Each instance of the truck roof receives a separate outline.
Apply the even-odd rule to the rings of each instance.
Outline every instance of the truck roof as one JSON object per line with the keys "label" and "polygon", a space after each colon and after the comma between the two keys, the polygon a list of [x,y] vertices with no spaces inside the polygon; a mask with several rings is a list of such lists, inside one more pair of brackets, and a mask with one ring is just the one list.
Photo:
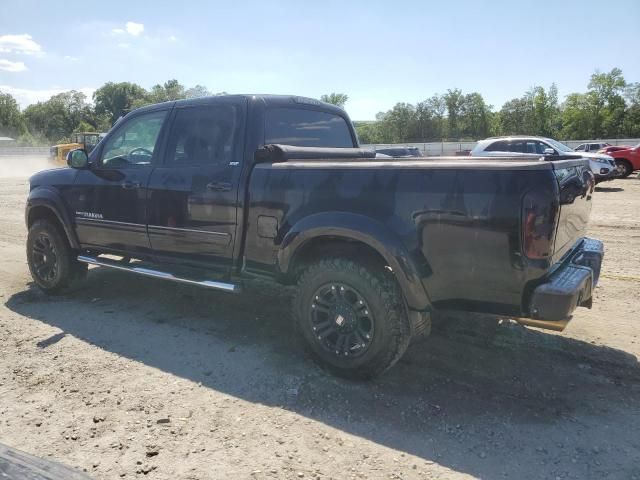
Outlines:
{"label": "truck roof", "polygon": [[345,111],[337,106],[323,102],[319,100],[307,97],[292,95],[258,94],[234,94],[232,95],[220,95],[173,101],[144,106],[134,110],[135,112],[150,111],[170,105],[183,106],[193,106],[214,104],[222,100],[243,98],[254,103],[261,103],[267,106],[271,106],[284,107],[288,106],[313,107],[319,107],[323,110],[341,115],[345,115]]}

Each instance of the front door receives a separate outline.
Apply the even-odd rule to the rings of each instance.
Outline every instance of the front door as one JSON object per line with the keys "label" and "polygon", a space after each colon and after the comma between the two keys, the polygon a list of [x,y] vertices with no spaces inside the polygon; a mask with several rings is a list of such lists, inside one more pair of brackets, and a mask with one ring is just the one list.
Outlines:
{"label": "front door", "polygon": [[142,254],[151,252],[146,228],[147,188],[157,153],[158,140],[163,125],[167,119],[169,109],[137,114],[123,121],[108,137],[90,168],[85,170],[79,170],[70,198],[75,214],[76,230],[80,244],[85,248],[95,248],[116,253]]}
{"label": "front door", "polygon": [[231,266],[237,223],[237,186],[242,158],[243,134],[243,104],[236,101],[225,101],[221,99],[205,106],[177,106],[167,142],[163,164],[154,170],[149,181],[148,220],[148,229],[151,246],[156,255],[177,259],[181,262],[227,269]]}

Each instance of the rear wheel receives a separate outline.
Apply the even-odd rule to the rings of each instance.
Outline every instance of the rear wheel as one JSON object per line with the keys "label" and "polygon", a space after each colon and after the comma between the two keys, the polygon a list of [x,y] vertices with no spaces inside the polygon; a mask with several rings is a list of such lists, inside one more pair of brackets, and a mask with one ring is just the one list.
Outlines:
{"label": "rear wheel", "polygon": [[619,172],[620,172],[620,177],[625,178],[629,176],[632,172],[633,170],[631,165],[627,160],[621,159],[616,159],[615,162]]}
{"label": "rear wheel", "polygon": [[36,284],[47,293],[56,293],[86,277],[87,267],[76,260],[66,238],[57,225],[49,220],[44,219],[35,221],[29,229],[27,240],[27,260],[32,277]]}
{"label": "rear wheel", "polygon": [[335,258],[323,260],[309,266],[301,275],[294,301],[294,318],[314,357],[320,364],[339,376],[357,379],[369,379],[381,374],[393,365],[405,352],[411,338],[411,328],[402,296],[396,283],[383,272],[346,259]]}

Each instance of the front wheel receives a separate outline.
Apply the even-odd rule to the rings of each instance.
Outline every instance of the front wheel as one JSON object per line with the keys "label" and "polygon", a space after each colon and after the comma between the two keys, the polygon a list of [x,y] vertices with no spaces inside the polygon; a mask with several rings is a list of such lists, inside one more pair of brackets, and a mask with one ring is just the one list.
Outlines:
{"label": "front wheel", "polygon": [[309,266],[301,276],[293,304],[295,320],[314,357],[320,364],[339,376],[357,379],[368,379],[378,376],[395,364],[407,348],[411,339],[411,328],[402,296],[396,283],[382,271],[377,271],[350,260],[337,258],[322,260]]}
{"label": "front wheel", "polygon": [[73,252],[66,239],[56,224],[48,220],[37,220],[29,229],[27,240],[27,261],[33,279],[37,285],[47,293],[56,293],[85,277],[87,270],[87,266],[78,262],[73,256]]}
{"label": "front wheel", "polygon": [[629,176],[632,172],[632,168],[629,162],[625,160],[616,160],[616,165],[620,174],[620,178],[625,178]]}

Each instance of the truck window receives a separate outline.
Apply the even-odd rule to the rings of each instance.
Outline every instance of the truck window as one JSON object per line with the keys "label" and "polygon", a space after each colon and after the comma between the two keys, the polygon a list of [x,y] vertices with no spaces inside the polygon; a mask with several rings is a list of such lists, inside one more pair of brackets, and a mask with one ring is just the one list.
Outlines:
{"label": "truck window", "polygon": [[237,130],[238,115],[236,107],[231,105],[183,108],[177,111],[168,141],[166,162],[167,166],[196,165],[214,165],[227,166],[233,158],[234,135]]}
{"label": "truck window", "polygon": [[130,119],[109,138],[102,152],[101,164],[105,166],[123,166],[133,164],[140,164],[145,165],[150,163],[159,134],[167,113],[166,111],[160,111],[140,115]]}
{"label": "truck window", "polygon": [[355,147],[348,124],[341,116],[314,110],[287,108],[274,108],[266,111],[265,144],[281,144],[310,147],[333,147],[343,148]]}

